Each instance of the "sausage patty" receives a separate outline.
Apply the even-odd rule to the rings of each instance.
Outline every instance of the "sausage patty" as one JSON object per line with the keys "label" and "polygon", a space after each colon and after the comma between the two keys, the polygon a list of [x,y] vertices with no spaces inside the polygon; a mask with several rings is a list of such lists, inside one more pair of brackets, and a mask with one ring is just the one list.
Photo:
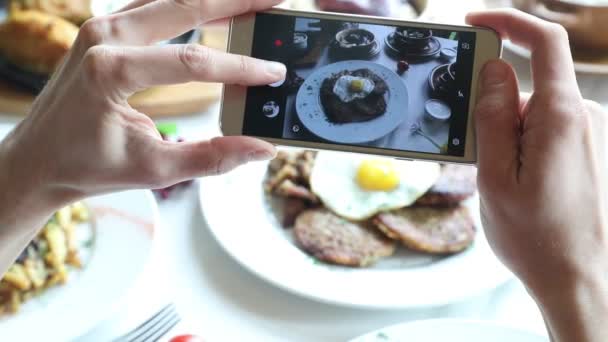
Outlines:
{"label": "sausage patty", "polygon": [[419,207],[406,208],[377,215],[373,221],[376,226],[390,238],[401,241],[407,247],[415,251],[434,254],[453,254],[464,250],[472,244],[476,233],[473,221],[467,209],[462,206],[447,208]]}
{"label": "sausage patty", "polygon": [[464,200],[474,195],[477,190],[476,177],[477,172],[473,166],[455,165],[443,165],[440,177],[430,190],[415,202],[418,205],[429,206],[446,207],[459,205]]}
{"label": "sausage patty", "polygon": [[303,212],[296,220],[294,231],[296,241],[304,250],[318,259],[333,264],[358,267],[364,267],[372,264],[380,258],[392,255],[395,250],[395,242],[388,239],[379,232],[363,223],[355,223],[342,218],[325,209],[316,209]]}

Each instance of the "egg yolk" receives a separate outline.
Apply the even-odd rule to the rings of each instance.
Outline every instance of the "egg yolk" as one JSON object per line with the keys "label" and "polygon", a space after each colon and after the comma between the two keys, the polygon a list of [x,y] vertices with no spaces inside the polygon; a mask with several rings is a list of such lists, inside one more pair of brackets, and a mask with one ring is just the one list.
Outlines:
{"label": "egg yolk", "polygon": [[357,182],[361,188],[370,191],[390,191],[396,188],[399,184],[399,176],[391,160],[366,160],[361,163],[358,169],[357,176]]}

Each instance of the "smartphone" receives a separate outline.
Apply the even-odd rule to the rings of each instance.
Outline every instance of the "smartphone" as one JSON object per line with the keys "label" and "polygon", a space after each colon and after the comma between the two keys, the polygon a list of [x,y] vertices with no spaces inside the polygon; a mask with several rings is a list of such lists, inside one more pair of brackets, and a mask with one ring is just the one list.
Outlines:
{"label": "smartphone", "polygon": [[476,98],[477,76],[486,61],[500,57],[502,46],[500,38],[494,31],[484,28],[444,25],[365,16],[275,9],[269,11],[247,14],[233,18],[230,29],[228,52],[284,63],[288,70],[286,79],[275,84],[252,87],[225,85],[222,101],[220,125],[224,135],[243,135],[257,137],[278,145],[381,155],[405,159],[416,159],[469,164],[476,162],[475,138],[472,115]]}

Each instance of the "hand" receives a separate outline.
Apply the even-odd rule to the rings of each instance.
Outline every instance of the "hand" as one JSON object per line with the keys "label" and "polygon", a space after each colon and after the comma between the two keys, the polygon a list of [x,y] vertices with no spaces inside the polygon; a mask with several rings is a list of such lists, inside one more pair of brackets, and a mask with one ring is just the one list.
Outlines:
{"label": "hand", "polygon": [[210,1],[185,0],[181,1],[139,1],[112,15],[93,18],[84,24],[71,52],[50,83],[36,101],[28,118],[22,122],[9,139],[15,150],[14,166],[22,172],[35,173],[27,178],[36,180],[36,185],[54,189],[74,198],[133,188],[159,188],[195,177],[223,173],[247,161],[271,158],[274,154],[273,146],[264,142],[244,137],[228,137],[189,143],[173,143],[163,141],[150,118],[128,106],[127,98],[135,92],[152,86],[193,81],[206,81],[248,85],[270,84],[285,77],[285,67],[281,64],[261,61],[246,57],[227,54],[198,45],[150,46],[154,42],[173,37],[205,22],[235,15],[251,10],[260,10],[278,4],[279,0],[252,0]]}
{"label": "hand", "polygon": [[[204,23],[251,11],[262,10],[278,4],[281,0],[228,0],[224,1],[176,0],[137,0],[123,9],[108,16],[94,18],[84,23],[70,52],[49,83],[34,103],[29,116],[0,144],[0,186],[3,190],[0,197],[0,273],[10,256],[16,256],[51,213],[71,201],[96,194],[136,188],[161,188],[191,178],[222,173],[248,161],[273,158],[275,152],[272,145],[255,139],[243,137],[226,137],[187,143],[163,142],[152,120],[128,106],[127,98],[135,92],[152,86],[193,81],[205,81],[247,85],[260,85],[273,83],[285,78],[285,65],[220,52],[198,45],[174,45],[158,46],[151,43],[174,37]],[[12,248],[3,248],[3,241]],[[21,230],[19,234],[10,233]]]}
{"label": "hand", "polygon": [[[506,63],[500,60],[488,62],[481,75],[479,100],[475,112],[477,135],[479,182],[484,229],[495,252],[510,269],[520,277],[540,304],[554,339],[566,341],[608,341],[608,331],[603,323],[608,314],[607,285],[608,265],[608,229],[606,219],[606,180],[607,115],[598,104],[583,99],[578,88],[566,31],[562,27],[513,10],[499,10],[468,15],[468,22],[474,25],[491,27],[503,37],[531,50],[534,90],[531,95],[520,95],[514,70]],[[594,333],[584,329],[565,331],[562,327],[591,326]],[[596,294],[595,305],[589,306],[589,300]]]}

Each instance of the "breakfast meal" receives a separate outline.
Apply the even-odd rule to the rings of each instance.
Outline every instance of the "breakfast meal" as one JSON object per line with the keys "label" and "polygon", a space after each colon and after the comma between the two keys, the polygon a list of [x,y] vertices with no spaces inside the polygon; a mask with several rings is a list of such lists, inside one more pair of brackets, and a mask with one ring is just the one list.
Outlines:
{"label": "breakfast meal", "polygon": [[418,162],[399,162],[392,159],[326,152],[296,151],[280,151],[276,159],[269,164],[264,186],[273,210],[283,227],[293,232],[295,243],[304,251],[317,260],[325,263],[352,267],[368,267],[380,260],[394,255],[398,245],[414,253],[443,256],[463,252],[473,244],[476,232],[471,214],[462,203],[476,193],[476,173],[474,167]]}
{"label": "breakfast meal", "polygon": [[59,211],[51,218],[40,232],[30,243],[0,280],[0,315],[18,312],[21,304],[31,298],[56,285],[67,283],[68,279],[70,268],[81,268],[83,264],[79,254],[79,244],[76,238],[77,224],[90,220],[88,209],[81,203],[76,203]]}
{"label": "breakfast meal", "polygon": [[386,95],[388,94],[388,84],[381,78],[368,69],[360,69],[352,71],[347,70],[334,74],[323,81],[320,91],[320,95],[321,103],[329,121],[336,124],[368,121],[385,114],[387,107]]}
{"label": "breakfast meal", "polygon": [[[92,17],[91,0],[8,0],[7,9],[7,15],[0,23],[0,79],[34,94],[40,93],[54,72],[58,67],[76,40],[80,26],[88,19]],[[200,37],[191,31],[171,40],[170,43],[184,43],[193,41]]]}
{"label": "breakfast meal", "polygon": [[17,8],[23,10],[34,10],[42,12],[62,18],[79,25],[83,23],[88,19],[92,17],[90,0],[11,0],[9,7],[13,9]]}
{"label": "breakfast meal", "polygon": [[49,75],[54,71],[71,47],[78,34],[78,26],[60,17],[35,10],[23,10],[17,9],[10,11],[7,20],[0,25],[0,54],[15,66],[34,73]]}

